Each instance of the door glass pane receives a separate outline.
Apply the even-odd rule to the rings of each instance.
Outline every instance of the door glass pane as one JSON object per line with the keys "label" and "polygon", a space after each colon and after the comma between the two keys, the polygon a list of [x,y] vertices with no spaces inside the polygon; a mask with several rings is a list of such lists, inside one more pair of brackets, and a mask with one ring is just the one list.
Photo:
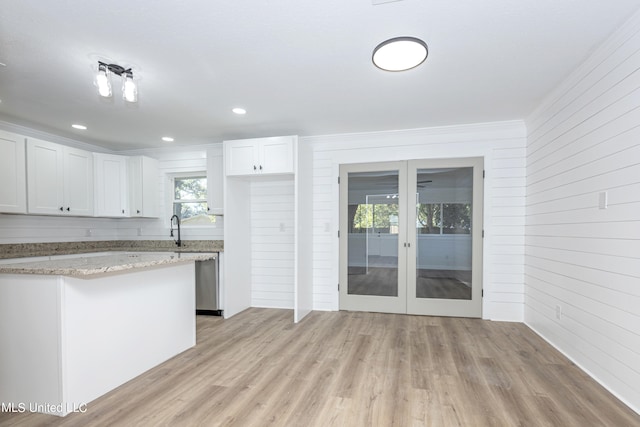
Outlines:
{"label": "door glass pane", "polygon": [[472,240],[471,227],[473,191],[473,168],[430,169],[417,169],[416,223],[416,298],[428,298],[472,300]]}
{"label": "door glass pane", "polygon": [[383,171],[379,172],[360,172],[348,174],[348,290],[348,294],[361,295],[398,296],[398,239],[399,175],[398,171]]}

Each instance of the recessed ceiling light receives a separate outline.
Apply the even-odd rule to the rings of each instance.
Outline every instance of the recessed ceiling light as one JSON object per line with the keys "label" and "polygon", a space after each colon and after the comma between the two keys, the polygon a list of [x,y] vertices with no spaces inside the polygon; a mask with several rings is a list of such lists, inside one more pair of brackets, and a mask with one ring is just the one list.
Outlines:
{"label": "recessed ceiling light", "polygon": [[234,108],[233,107],[232,112],[239,115],[243,115],[246,114],[246,110],[242,108]]}
{"label": "recessed ceiling light", "polygon": [[372,60],[375,66],[386,71],[405,71],[416,67],[426,60],[428,53],[428,48],[425,42],[414,37],[397,37],[385,41],[379,44],[373,51]]}
{"label": "recessed ceiling light", "polygon": [[72,124],[72,127],[79,130],[87,130],[87,127],[83,125],[79,124]]}
{"label": "recessed ceiling light", "polygon": [[162,137],[162,140],[165,142],[173,142],[174,140],[174,138],[165,136],[166,137]]}

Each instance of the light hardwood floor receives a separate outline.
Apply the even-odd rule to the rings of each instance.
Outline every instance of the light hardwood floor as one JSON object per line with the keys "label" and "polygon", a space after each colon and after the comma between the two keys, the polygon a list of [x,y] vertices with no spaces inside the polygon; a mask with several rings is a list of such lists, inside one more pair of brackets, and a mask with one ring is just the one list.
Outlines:
{"label": "light hardwood floor", "polygon": [[198,317],[196,346],[89,404],[87,413],[75,413],[63,418],[38,414],[0,414],[0,426],[218,426],[532,426],[640,426],[640,417],[621,403],[524,325],[468,319],[348,312],[313,312],[299,324],[292,324],[292,311],[252,308],[228,320],[214,317]]}

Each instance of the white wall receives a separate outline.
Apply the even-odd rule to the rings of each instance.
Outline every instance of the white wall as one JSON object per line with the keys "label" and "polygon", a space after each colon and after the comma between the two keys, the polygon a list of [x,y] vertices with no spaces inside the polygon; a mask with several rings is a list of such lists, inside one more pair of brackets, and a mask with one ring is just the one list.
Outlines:
{"label": "white wall", "polygon": [[[640,412],[640,13],[619,30],[547,98],[528,120],[525,261],[525,322],[634,409]],[[599,209],[600,193],[608,195],[608,209]]]}
{"label": "white wall", "polygon": [[251,306],[294,309],[294,182],[293,177],[262,177],[252,181],[250,190],[251,228]]}
{"label": "white wall", "polygon": [[338,193],[337,177],[340,164],[396,160],[484,156],[487,175],[485,181],[484,301],[482,316],[489,319],[521,321],[523,317],[524,290],[523,286],[525,174],[525,162],[526,136],[524,124],[519,121],[373,133],[307,137],[299,139],[301,144],[312,144],[314,152],[314,180],[313,185],[314,209],[314,310],[338,310]]}

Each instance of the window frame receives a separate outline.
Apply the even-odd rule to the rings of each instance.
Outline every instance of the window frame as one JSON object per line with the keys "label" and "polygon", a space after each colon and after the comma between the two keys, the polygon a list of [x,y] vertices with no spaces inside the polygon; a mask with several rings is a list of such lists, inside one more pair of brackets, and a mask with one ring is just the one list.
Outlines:
{"label": "window frame", "polygon": [[[207,207],[209,202],[208,197],[208,189],[209,181],[206,170],[200,171],[178,172],[166,174],[168,175],[167,184],[167,192],[169,196],[167,199],[168,203],[167,207],[168,213],[168,218],[170,218],[174,215],[175,207],[175,203],[180,201],[183,203],[198,203],[202,202],[206,203]],[[207,182],[207,194],[205,195],[205,199],[175,199],[175,180],[180,179],[196,178],[198,177],[204,178]],[[217,216],[209,214],[215,219],[210,223],[200,223],[196,224],[182,223],[183,219],[181,217],[181,228],[211,228],[217,226]]]}

